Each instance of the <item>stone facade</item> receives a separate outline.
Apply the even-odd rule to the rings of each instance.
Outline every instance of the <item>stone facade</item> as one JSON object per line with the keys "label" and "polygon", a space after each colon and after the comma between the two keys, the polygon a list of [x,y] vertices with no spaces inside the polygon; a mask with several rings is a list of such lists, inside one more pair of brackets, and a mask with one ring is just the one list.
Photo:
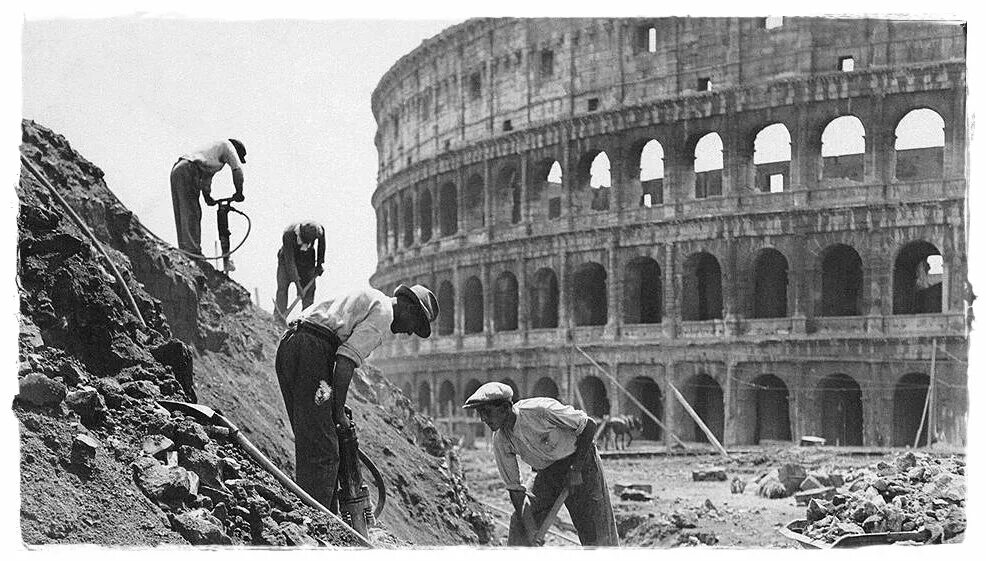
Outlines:
{"label": "stone facade", "polygon": [[[950,23],[799,18],[666,18],[658,19],[474,19],[448,29],[402,58],[382,78],[372,97],[380,171],[372,202],[378,218],[378,268],[370,283],[387,292],[402,282],[422,282],[437,293],[443,312],[429,341],[399,337],[374,353],[373,361],[423,409],[439,415],[486,380],[508,380],[522,397],[547,394],[582,405],[594,415],[640,412],[623,388],[682,440],[705,440],[674,396],[673,383],[727,445],[817,435],[841,445],[902,445],[915,439],[932,370],[935,382],[928,424],[935,439],[963,446],[966,440],[966,78],[964,25]],[[645,436],[668,440],[667,430],[645,418]],[[900,144],[910,134],[918,145]]]}

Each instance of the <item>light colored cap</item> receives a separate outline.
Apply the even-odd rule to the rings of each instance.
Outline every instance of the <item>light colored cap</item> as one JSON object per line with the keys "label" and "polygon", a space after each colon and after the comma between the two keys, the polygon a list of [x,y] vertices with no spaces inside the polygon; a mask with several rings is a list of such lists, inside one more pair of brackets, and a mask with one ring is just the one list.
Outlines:
{"label": "light colored cap", "polygon": [[483,405],[502,401],[511,402],[513,397],[513,391],[509,385],[498,382],[489,382],[481,386],[468,398],[463,406],[463,409],[474,408]]}

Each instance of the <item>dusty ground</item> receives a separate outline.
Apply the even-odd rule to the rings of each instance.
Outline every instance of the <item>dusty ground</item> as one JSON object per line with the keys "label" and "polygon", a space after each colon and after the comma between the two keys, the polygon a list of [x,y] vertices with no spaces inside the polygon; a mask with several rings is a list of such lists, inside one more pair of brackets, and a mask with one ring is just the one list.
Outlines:
{"label": "dusty ground", "polygon": [[[604,458],[603,462],[623,546],[668,548],[678,546],[682,535],[715,534],[715,547],[736,548],[793,548],[799,545],[777,532],[779,528],[794,519],[805,518],[805,507],[795,505],[794,498],[767,499],[757,495],[754,479],[761,474],[784,463],[797,462],[809,469],[822,468],[841,470],[870,465],[893,457],[895,450],[871,450],[827,447],[819,448],[801,448],[782,443],[728,450],[735,461],[729,462],[708,448],[693,443],[696,453],[639,458]],[[477,439],[475,448],[460,450],[466,480],[470,488],[480,501],[504,511],[513,510],[496,469],[492,452],[485,439]],[[653,485],[653,500],[649,502],[624,501],[612,493],[614,483]],[[694,469],[713,466],[724,467],[728,475],[728,481],[693,482],[691,474]],[[695,513],[697,521],[696,528],[680,529],[666,522],[666,516],[687,511]],[[490,508],[497,521],[496,535],[505,542],[509,516]],[[567,530],[555,526],[554,530],[574,539],[578,538],[570,529],[570,518],[563,508],[560,517]],[[734,476],[748,482],[744,494],[731,494],[730,483]],[[655,443],[636,440],[630,450],[665,450]],[[571,542],[549,534],[546,546],[573,546]],[[522,463],[522,477],[532,477],[530,470]]]}

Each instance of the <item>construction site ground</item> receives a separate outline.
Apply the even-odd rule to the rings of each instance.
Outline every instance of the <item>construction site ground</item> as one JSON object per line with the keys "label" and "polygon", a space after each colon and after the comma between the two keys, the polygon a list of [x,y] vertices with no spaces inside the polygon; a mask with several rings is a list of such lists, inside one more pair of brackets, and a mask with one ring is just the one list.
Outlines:
{"label": "construction site ground", "polygon": [[[708,542],[701,545],[728,548],[798,548],[798,544],[780,534],[779,529],[790,521],[805,517],[805,507],[796,505],[794,497],[768,499],[758,495],[755,480],[762,474],[787,463],[798,463],[809,469],[823,468],[834,471],[847,470],[889,460],[902,450],[879,448],[798,447],[790,443],[765,444],[728,450],[732,460],[727,460],[708,445],[689,443],[689,450],[670,450],[658,442],[636,440],[627,451],[600,450],[622,545],[632,547],[675,547],[696,542],[688,536],[697,536]],[[475,447],[460,449],[465,478],[477,499],[486,504],[496,523],[496,536],[506,543],[507,529],[512,507],[497,470],[488,439],[476,438]],[[577,539],[565,508],[559,513],[559,522],[545,538],[545,546],[572,547]],[[652,501],[621,500],[613,491],[615,484],[643,484],[652,486]],[[692,481],[692,471],[713,467],[726,468],[727,481]],[[747,483],[744,493],[732,494],[730,484],[735,476]],[[695,528],[679,528],[673,521],[689,519],[695,522]],[[533,479],[532,471],[521,462],[522,478],[527,482]]]}

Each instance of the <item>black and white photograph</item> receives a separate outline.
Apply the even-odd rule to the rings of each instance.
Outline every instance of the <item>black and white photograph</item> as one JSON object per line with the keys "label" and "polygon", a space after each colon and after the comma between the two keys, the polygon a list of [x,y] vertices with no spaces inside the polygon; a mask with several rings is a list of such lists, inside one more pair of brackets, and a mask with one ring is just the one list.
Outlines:
{"label": "black and white photograph", "polygon": [[715,6],[514,4],[417,6],[385,2],[360,7],[217,3],[25,3],[8,9],[4,145],[6,250],[5,335],[10,411],[5,422],[5,480],[15,489],[0,523],[9,548],[21,552],[281,552],[376,555],[427,550],[450,560],[476,553],[610,555],[708,557],[715,552],[917,556],[968,554],[977,541],[967,529],[968,470],[979,470],[974,423],[977,294],[986,291],[976,253],[974,130],[979,56],[960,7],[927,3]]}

